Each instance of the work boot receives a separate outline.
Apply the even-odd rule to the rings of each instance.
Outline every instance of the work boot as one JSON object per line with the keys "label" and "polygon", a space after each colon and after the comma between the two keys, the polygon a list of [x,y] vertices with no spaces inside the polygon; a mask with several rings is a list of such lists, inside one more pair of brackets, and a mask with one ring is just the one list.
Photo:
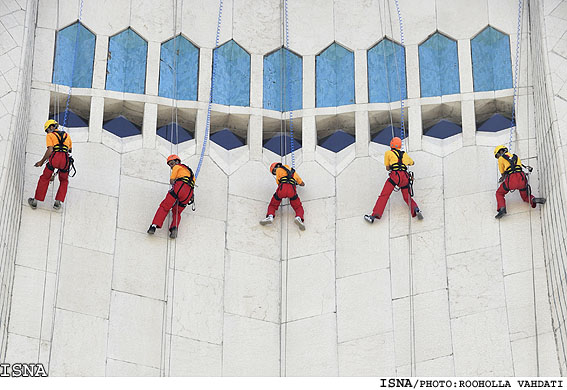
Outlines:
{"label": "work boot", "polygon": [[272,224],[273,220],[274,220],[274,216],[270,214],[270,215],[267,216],[262,220],[260,222],[261,225],[265,225]]}
{"label": "work boot", "polygon": [[419,208],[417,208],[414,210],[416,215],[418,219],[419,220],[423,220],[424,217]]}
{"label": "work boot", "polygon": [[55,210],[59,210],[61,207],[61,201],[57,200],[54,203],[53,207]]}
{"label": "work boot", "polygon": [[177,236],[178,231],[177,227],[172,227],[171,229],[170,227],[170,232],[169,237],[173,239],[175,239]]}
{"label": "work boot", "polygon": [[298,226],[301,231],[305,230],[305,226],[303,221],[302,221],[301,217],[297,216],[296,216],[294,220],[294,221]]}
{"label": "work boot", "polygon": [[36,209],[37,207],[37,200],[33,198],[28,198],[28,203],[32,209]]}
{"label": "work boot", "polygon": [[364,220],[372,224],[376,218],[375,216],[371,215],[364,215]]}
{"label": "work boot", "polygon": [[149,228],[147,232],[149,234],[154,234],[156,230],[157,226],[154,224],[152,224]]}
{"label": "work boot", "polygon": [[504,207],[500,209],[499,208],[497,215],[496,214],[495,218],[499,219],[503,217],[506,213],[506,208]]}
{"label": "work boot", "polygon": [[545,204],[546,202],[546,198],[533,198],[532,201],[532,207],[535,207],[536,204]]}

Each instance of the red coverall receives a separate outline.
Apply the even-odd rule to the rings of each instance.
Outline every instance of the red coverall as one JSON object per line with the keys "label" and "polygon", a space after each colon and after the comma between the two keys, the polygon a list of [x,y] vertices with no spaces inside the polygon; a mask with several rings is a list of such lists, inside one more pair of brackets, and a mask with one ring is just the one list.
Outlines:
{"label": "red coverall", "polygon": [[[290,204],[298,217],[299,216],[303,222],[304,220],[304,210],[301,202],[297,194],[296,185],[289,183],[281,183],[282,177],[284,181],[286,181],[287,173],[284,168],[278,167],[276,170],[276,179],[278,186],[269,204],[268,208],[267,215],[273,215],[275,218],[275,213],[283,198],[290,198]],[[300,186],[303,182],[301,178],[294,171],[293,178]],[[284,166],[290,171],[289,165]]]}
{"label": "red coverall", "polygon": [[66,137],[64,141],[60,142],[55,132],[47,133],[46,140],[47,147],[54,147],[54,150],[50,156],[47,164],[38,182],[35,193],[34,198],[39,201],[44,201],[52,175],[55,169],[59,169],[58,176],[60,184],[55,199],[64,203],[68,187],[69,163],[69,156],[67,151],[58,151],[56,150],[64,146],[70,150],[72,147],[71,137],[65,132]]}
{"label": "red coverall", "polygon": [[[530,204],[532,208],[536,208],[536,203],[533,202],[534,196],[530,193],[528,195],[527,179],[523,171],[515,172],[506,175],[504,180],[496,192],[497,206],[497,211],[506,206],[505,195],[511,190],[519,190],[522,200]],[[511,164],[502,156],[498,158],[499,173],[504,174]],[[521,167],[521,161],[518,156],[516,165]],[[508,152],[506,154],[511,160],[514,155]]]}
{"label": "red coverall", "polygon": [[180,222],[181,214],[192,197],[194,189],[193,186],[181,180],[184,178],[191,178],[185,181],[190,181],[194,186],[194,181],[192,173],[189,171],[188,167],[183,164],[177,164],[172,169],[171,180],[176,180],[172,188],[167,194],[165,198],[160,204],[153,219],[152,224],[155,224],[160,229],[169,211],[172,210],[172,219],[170,227],[170,231],[173,227],[177,228]]}
{"label": "red coverall", "polygon": [[404,152],[401,161],[395,153],[391,150],[385,152],[384,163],[386,168],[391,167],[391,169],[388,180],[385,183],[381,193],[377,200],[373,210],[372,215],[378,218],[381,218],[386,205],[393,190],[397,186],[401,189],[404,201],[410,206],[412,217],[416,217],[416,210],[418,206],[409,193],[409,175],[406,171],[400,170],[394,170],[400,166],[395,164],[412,165],[414,164],[413,160]]}

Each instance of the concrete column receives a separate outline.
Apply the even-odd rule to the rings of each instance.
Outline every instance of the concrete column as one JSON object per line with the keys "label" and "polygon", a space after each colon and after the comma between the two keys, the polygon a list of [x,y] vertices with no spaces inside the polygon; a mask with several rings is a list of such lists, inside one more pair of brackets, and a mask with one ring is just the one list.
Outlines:
{"label": "concrete column", "polygon": [[143,147],[146,148],[151,149],[155,148],[156,139],[157,117],[157,104],[151,103],[145,103],[144,108],[144,113],[142,130],[143,142]]}
{"label": "concrete column", "polygon": [[461,93],[469,93],[474,91],[473,83],[472,62],[470,39],[464,40],[457,40],[458,48],[459,74],[460,80],[460,89]]}
{"label": "concrete column", "polygon": [[249,121],[247,141],[249,147],[250,157],[251,160],[255,160],[262,161],[263,134],[263,120],[262,116],[258,115],[251,115]]}
{"label": "concrete column", "polygon": [[473,100],[462,100],[461,103],[462,127],[463,141],[463,146],[468,146],[475,145],[476,127],[476,120],[475,109]]}
{"label": "concrete column", "polygon": [[407,108],[409,118],[407,122],[408,124],[409,138],[409,150],[413,151],[416,150],[421,150],[422,146],[422,139],[423,129],[422,120],[421,107],[416,105]]}
{"label": "concrete column", "polygon": [[263,55],[251,54],[251,74],[250,97],[250,107],[263,108]]}
{"label": "concrete column", "polygon": [[315,58],[314,54],[309,56],[304,56],[303,59],[303,108],[306,109],[315,107]]}
{"label": "concrete column", "polygon": [[420,83],[419,60],[418,45],[411,45],[406,47],[406,68],[407,82],[408,98],[421,98]]}
{"label": "concrete column", "polygon": [[109,37],[105,36],[98,35],[96,41],[94,59],[94,64],[92,86],[93,89],[105,89],[106,75],[108,53]]}
{"label": "concrete column", "polygon": [[102,129],[104,114],[104,97],[93,96],[91,99],[90,114],[89,120],[88,141],[91,142],[95,142],[99,143],[102,142]]}
{"label": "concrete column", "polygon": [[369,148],[370,136],[369,123],[368,112],[364,111],[356,111],[355,114],[355,143],[356,155],[357,157],[368,156],[369,154]]}
{"label": "concrete column", "polygon": [[311,161],[315,160],[315,150],[317,143],[317,134],[316,127],[315,116],[311,115],[312,116],[303,117],[302,122],[302,141],[303,161]]}
{"label": "concrete column", "polygon": [[367,50],[356,50],[354,53],[355,77],[355,102],[358,104],[364,103],[368,103],[368,88],[367,65]]}
{"label": "concrete column", "polygon": [[[204,138],[206,129],[207,115],[207,109],[199,109],[197,112],[195,126],[196,153],[200,155],[202,145]],[[205,154],[209,154],[209,141],[206,147]],[[210,138],[210,133],[209,136]]]}
{"label": "concrete column", "polygon": [[145,94],[157,96],[158,94],[159,77],[160,57],[161,44],[158,42],[148,41],[148,51],[146,69],[146,87]]}
{"label": "concrete column", "polygon": [[211,85],[212,67],[212,49],[202,48],[200,49],[199,64],[199,69],[198,92],[198,100],[204,102],[209,102],[209,97]]}

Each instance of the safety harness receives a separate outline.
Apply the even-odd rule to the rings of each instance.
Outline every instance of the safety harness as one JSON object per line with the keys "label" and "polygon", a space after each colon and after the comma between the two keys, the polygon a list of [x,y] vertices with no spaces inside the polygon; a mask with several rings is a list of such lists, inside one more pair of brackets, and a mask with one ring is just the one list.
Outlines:
{"label": "safety harness", "polygon": [[[504,179],[502,183],[503,187],[506,191],[510,191],[509,187],[506,183],[510,175],[514,173],[521,173],[526,183],[526,187],[518,190],[522,192],[528,191],[528,197],[531,192],[531,188],[527,177],[523,170],[524,165],[517,163],[518,159],[518,155],[514,154],[510,158],[505,152],[500,156],[510,163],[510,166],[504,171],[503,175]],[[527,166],[528,171],[531,172],[532,168]]]}
{"label": "safety harness", "polygon": [[[66,132],[59,130],[53,131],[53,133],[59,142],[53,146],[53,152],[61,152],[65,153],[66,159],[65,169],[59,169],[59,171],[64,173],[69,172],[72,168],[73,174],[69,176],[74,178],[76,171],[74,164],[74,160],[72,156],[69,156],[69,147],[65,143],[68,136]],[[50,170],[55,171],[55,169],[52,164],[48,160],[47,166]]]}
{"label": "safety harness", "polygon": [[[297,186],[297,181],[294,179],[295,169],[293,168],[290,170],[286,167],[280,163],[278,163],[275,168],[282,168],[286,172],[286,176],[281,177],[279,183],[280,183],[279,187],[280,189],[282,184],[291,184],[294,188],[295,192],[294,196],[290,198],[290,200],[294,200],[298,198],[298,195],[296,190],[295,189],[296,184]],[[274,198],[279,201],[283,200],[277,196],[277,190],[275,194],[274,192]]]}
{"label": "safety harness", "polygon": [[[170,193],[178,202],[180,207],[185,207],[188,205],[194,204],[194,185],[195,180],[193,171],[187,165],[179,163],[179,165],[183,166],[189,171],[190,175],[181,177],[176,179],[174,183],[181,182],[182,184],[179,188],[177,194],[172,187],[171,191],[170,189]],[[178,194],[185,185],[187,185],[192,189],[189,195],[183,199],[180,199]],[[193,212],[195,209],[193,205]]]}
{"label": "safety harness", "polygon": [[[413,198],[413,181],[414,177],[412,172],[408,172],[408,168],[403,162],[403,156],[405,152],[400,150],[394,149],[390,150],[395,154],[398,159],[398,162],[391,164],[390,167],[391,171],[396,173],[398,176],[398,184],[400,180],[399,174],[400,175],[399,171],[405,172],[408,176],[408,185],[398,188],[401,189],[409,188],[409,193]],[[388,181],[397,188],[399,185],[390,178],[389,176]]]}

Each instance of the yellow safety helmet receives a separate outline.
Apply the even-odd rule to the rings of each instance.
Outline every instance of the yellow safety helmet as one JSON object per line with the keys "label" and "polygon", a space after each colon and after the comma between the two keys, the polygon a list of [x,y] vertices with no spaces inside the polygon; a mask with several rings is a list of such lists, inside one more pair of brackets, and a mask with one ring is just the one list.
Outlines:
{"label": "yellow safety helmet", "polygon": [[55,125],[56,129],[58,126],[58,122],[52,119],[49,119],[49,120],[45,122],[44,127],[44,131],[48,131],[47,130],[51,125]]}
{"label": "yellow safety helmet", "polygon": [[498,153],[502,150],[504,150],[503,153],[509,152],[508,151],[507,147],[503,145],[498,145],[494,150],[494,154],[495,158],[499,158],[500,157],[500,153]]}

